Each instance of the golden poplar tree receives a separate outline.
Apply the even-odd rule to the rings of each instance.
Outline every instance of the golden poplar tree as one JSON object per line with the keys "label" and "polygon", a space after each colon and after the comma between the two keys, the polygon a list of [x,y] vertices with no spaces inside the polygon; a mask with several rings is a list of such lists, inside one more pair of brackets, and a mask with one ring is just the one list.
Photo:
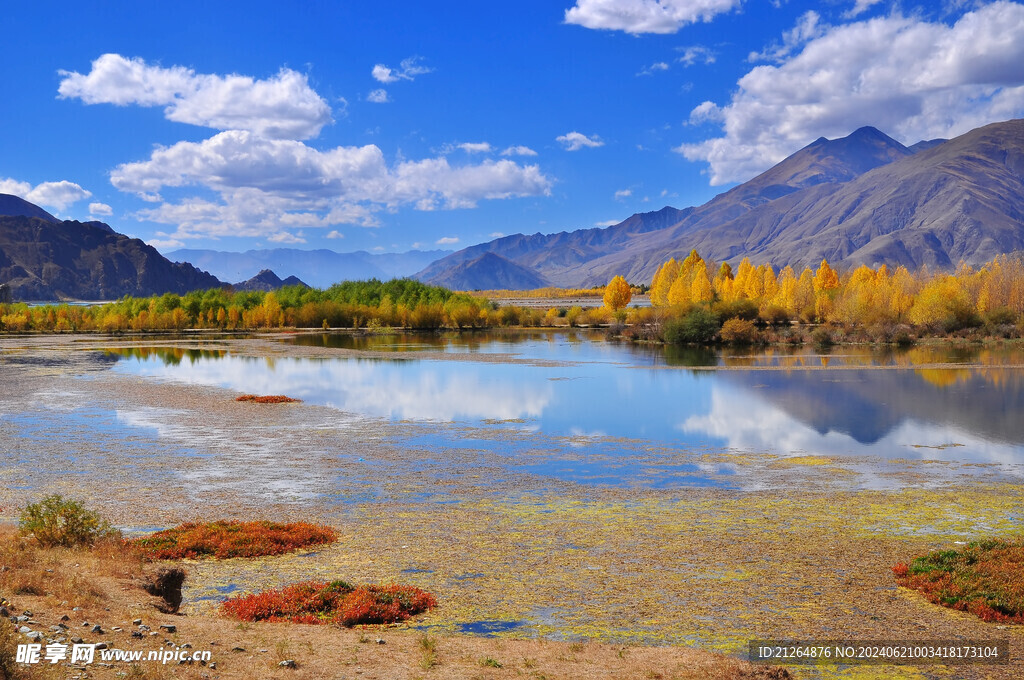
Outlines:
{"label": "golden poplar tree", "polygon": [[604,301],[605,306],[614,311],[624,308],[631,301],[632,293],[630,286],[621,275],[615,275],[605,288]]}

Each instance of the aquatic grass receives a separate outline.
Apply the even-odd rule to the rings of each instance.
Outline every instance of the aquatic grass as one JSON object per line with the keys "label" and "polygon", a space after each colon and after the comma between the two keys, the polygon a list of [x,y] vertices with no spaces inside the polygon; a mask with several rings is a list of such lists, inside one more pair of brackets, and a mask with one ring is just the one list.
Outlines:
{"label": "aquatic grass", "polygon": [[283,524],[266,521],[256,521],[246,522],[222,520],[202,523],[188,523],[131,541],[131,545],[149,559],[164,560],[194,559],[204,557],[223,559],[234,557],[258,557],[282,554],[313,545],[331,543],[337,540],[337,533],[329,527],[302,522]]}
{"label": "aquatic grass", "polygon": [[1009,541],[991,539],[970,543],[959,549],[936,551],[916,558],[909,563],[898,563],[892,570],[899,585],[919,592],[930,602],[976,615],[984,621],[997,622],[1024,623],[1024,540]]}
{"label": "aquatic grass", "polygon": [[394,623],[404,621],[437,605],[436,597],[418,588],[394,584],[353,586],[343,581],[321,582],[310,581],[287,586],[281,589],[230,598],[221,605],[222,612],[234,618],[246,621],[288,622],[310,624],[335,624],[349,627],[357,625]]}

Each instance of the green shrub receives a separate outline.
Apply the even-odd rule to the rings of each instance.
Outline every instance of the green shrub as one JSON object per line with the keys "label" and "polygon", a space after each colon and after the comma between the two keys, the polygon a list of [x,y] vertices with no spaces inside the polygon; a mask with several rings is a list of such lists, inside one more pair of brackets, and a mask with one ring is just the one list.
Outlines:
{"label": "green shrub", "polygon": [[671,344],[704,343],[712,342],[719,329],[718,321],[714,314],[701,307],[694,307],[681,318],[666,323],[664,327],[664,340]]}
{"label": "green shrub", "polygon": [[66,547],[91,546],[98,540],[109,538],[120,538],[120,532],[112,527],[98,513],[86,509],[77,501],[66,499],[59,495],[53,495],[37,503],[28,505],[23,511],[19,520],[19,527],[22,534],[34,536],[39,543],[45,546],[62,546]]}

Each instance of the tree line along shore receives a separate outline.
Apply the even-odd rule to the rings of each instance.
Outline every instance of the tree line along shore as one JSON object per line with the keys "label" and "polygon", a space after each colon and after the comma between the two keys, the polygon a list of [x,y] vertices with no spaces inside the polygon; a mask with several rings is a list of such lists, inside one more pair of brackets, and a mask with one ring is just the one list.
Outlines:
{"label": "tree line along shore", "polygon": [[[786,267],[777,272],[769,263],[755,266],[746,258],[734,270],[727,262],[716,266],[693,251],[682,261],[671,259],[660,267],[650,285],[631,285],[617,275],[604,288],[587,290],[604,303],[590,308],[557,305],[567,291],[553,288],[520,292],[516,296],[552,299],[549,308],[495,302],[477,293],[456,292],[408,279],[342,282],[324,290],[291,285],[272,292],[237,292],[218,288],[178,295],[131,297],[96,306],[59,304],[31,306],[21,303],[0,303],[0,332],[134,332],[200,329],[235,331],[287,328],[455,330],[505,327],[609,326],[630,339],[675,343],[742,342],[787,342],[857,340],[900,342],[920,337],[959,335],[1018,338],[1024,325],[1024,257],[1001,255],[978,269],[963,265],[953,272],[861,267],[840,274],[824,259],[816,270]],[[634,294],[649,293],[651,307],[629,307]]]}

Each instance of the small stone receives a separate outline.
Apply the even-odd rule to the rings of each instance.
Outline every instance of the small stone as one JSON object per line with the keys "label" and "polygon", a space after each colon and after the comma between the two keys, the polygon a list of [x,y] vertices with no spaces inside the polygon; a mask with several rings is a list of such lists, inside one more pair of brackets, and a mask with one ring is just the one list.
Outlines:
{"label": "small stone", "polygon": [[290,660],[285,660],[278,663],[279,667],[290,668],[297,668],[296,661],[288,659]]}
{"label": "small stone", "polygon": [[74,644],[83,644],[83,639],[80,637],[73,637],[70,641]]}
{"label": "small stone", "polygon": [[91,625],[88,621],[83,621],[81,625],[83,627],[87,627]]}
{"label": "small stone", "polygon": [[132,620],[133,625],[140,626],[141,626],[143,622],[144,621],[140,618]]}
{"label": "small stone", "polygon": [[176,626],[172,624],[159,625],[160,629],[172,634],[176,632]]}
{"label": "small stone", "polygon": [[9,618],[11,615],[9,610],[5,607],[0,607],[0,617],[5,618]]}
{"label": "small stone", "polygon": [[100,643],[95,644],[95,649],[99,650],[103,650],[108,649],[108,644],[104,642],[100,642]]}
{"label": "small stone", "polygon": [[98,625],[94,625],[91,629],[91,632],[97,634],[104,634],[104,632],[101,626],[97,624]]}
{"label": "small stone", "polygon": [[246,651],[245,647],[237,646],[231,649],[232,652],[244,652]]}
{"label": "small stone", "polygon": [[31,628],[30,628],[26,626],[21,626],[23,627],[20,627],[18,632],[22,634],[28,634],[32,632]]}
{"label": "small stone", "polygon": [[155,631],[148,632],[150,636],[155,636],[159,635],[159,633]]}
{"label": "small stone", "polygon": [[27,620],[33,616],[32,612],[28,610],[24,610],[26,611],[23,611],[23,616],[27,617],[26,621]]}
{"label": "small stone", "polygon": [[189,643],[185,643],[181,645],[180,644],[179,649],[191,649],[192,645]]}
{"label": "small stone", "polygon": [[142,632],[136,631],[132,631],[131,633],[131,637],[135,639],[140,639],[144,638],[144,636]]}
{"label": "small stone", "polygon": [[70,620],[70,617],[67,615],[62,615],[59,621],[64,622],[66,622]]}
{"label": "small stone", "polygon": [[117,632],[121,632],[123,629],[120,627],[115,626],[111,628],[112,631]]}
{"label": "small stone", "polygon": [[61,632],[62,629],[58,626],[54,625],[56,626],[52,626],[48,629],[52,632],[57,633]]}
{"label": "small stone", "polygon": [[208,667],[208,668],[212,670],[216,670],[217,667],[216,662],[211,662]]}

